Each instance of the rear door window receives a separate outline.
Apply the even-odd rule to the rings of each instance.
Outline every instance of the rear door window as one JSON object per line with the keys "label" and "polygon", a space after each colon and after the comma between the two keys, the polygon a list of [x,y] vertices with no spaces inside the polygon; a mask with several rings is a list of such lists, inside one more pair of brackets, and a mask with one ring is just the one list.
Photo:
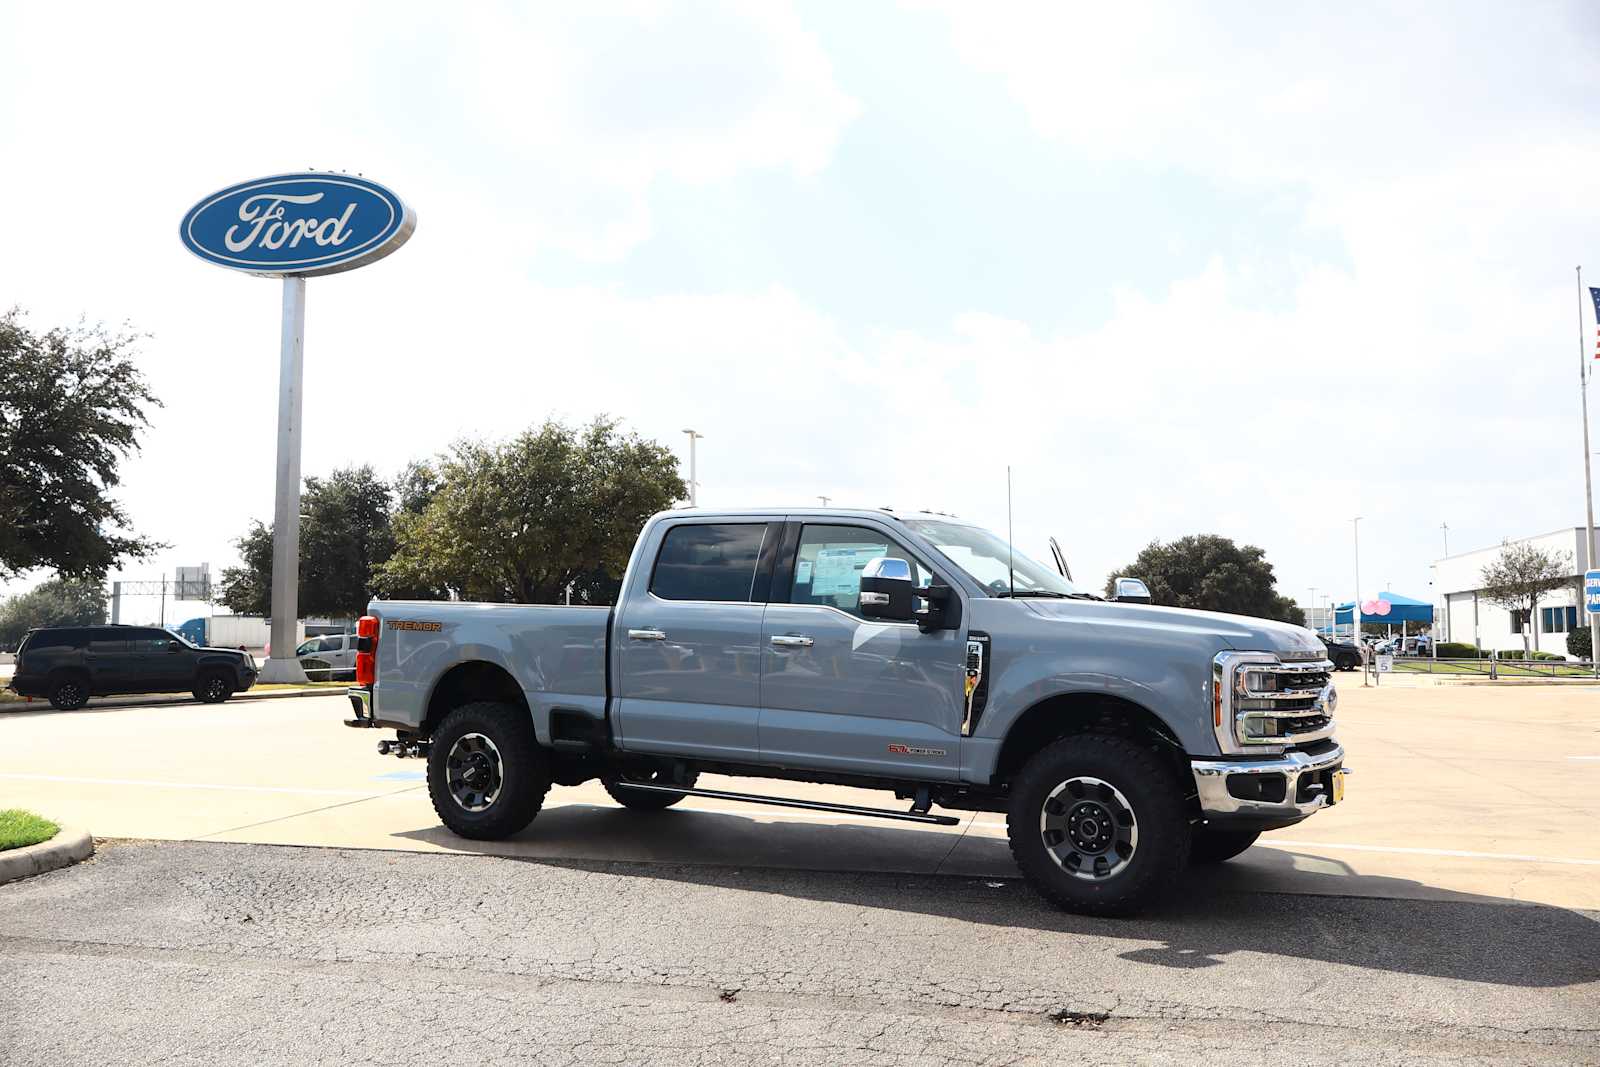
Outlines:
{"label": "rear door window", "polygon": [[767,523],[744,524],[688,524],[675,526],[665,534],[652,576],[650,591],[661,599],[683,601],[751,602],[761,550],[767,531]]}
{"label": "rear door window", "polygon": [[120,654],[127,652],[129,643],[124,632],[106,630],[91,632],[87,647],[89,652],[99,655]]}
{"label": "rear door window", "polygon": [[163,630],[142,629],[133,631],[129,634],[129,650],[140,654],[163,653],[167,652],[169,643],[176,639]]}

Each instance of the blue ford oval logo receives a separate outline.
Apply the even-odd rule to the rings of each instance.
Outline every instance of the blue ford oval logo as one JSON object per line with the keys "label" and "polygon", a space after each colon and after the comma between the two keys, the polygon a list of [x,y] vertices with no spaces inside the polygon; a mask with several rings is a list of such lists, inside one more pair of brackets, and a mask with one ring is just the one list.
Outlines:
{"label": "blue ford oval logo", "polygon": [[214,264],[258,275],[324,275],[357,268],[388,255],[408,239],[415,227],[415,215],[391,190],[364,178],[332,173],[303,173],[267,177],[235,185],[204,198],[183,216],[181,238],[189,251]]}

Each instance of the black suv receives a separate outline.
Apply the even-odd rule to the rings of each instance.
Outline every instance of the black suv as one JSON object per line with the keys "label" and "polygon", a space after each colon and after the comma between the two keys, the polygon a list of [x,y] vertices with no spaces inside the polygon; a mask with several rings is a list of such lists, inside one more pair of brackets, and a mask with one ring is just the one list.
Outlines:
{"label": "black suv", "polygon": [[9,687],[22,696],[45,696],[56,709],[69,710],[82,707],[91,695],[188,691],[205,703],[218,703],[254,685],[258,672],[253,659],[243,651],[198,647],[161,628],[112,625],[102,626],[40,628],[28,632],[18,651],[14,674]]}
{"label": "black suv", "polygon": [[1328,658],[1334,663],[1336,670],[1354,670],[1362,665],[1362,652],[1357,646],[1350,642],[1337,639],[1319,638],[1327,649]]}

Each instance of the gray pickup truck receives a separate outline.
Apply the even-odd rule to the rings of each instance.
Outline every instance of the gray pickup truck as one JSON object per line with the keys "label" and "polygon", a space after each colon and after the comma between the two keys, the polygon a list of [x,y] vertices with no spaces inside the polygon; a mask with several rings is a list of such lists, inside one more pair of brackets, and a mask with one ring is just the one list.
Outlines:
{"label": "gray pickup truck", "polygon": [[[1150,606],[1139,582],[1111,602],[1081,591],[983,528],[943,515],[825,509],[665,512],[650,519],[637,540],[615,608],[375,601],[361,622],[351,727],[394,729],[379,752],[426,758],[429,792],[442,823],[464,838],[495,839],[519,833],[536,816],[550,787],[599,779],[618,804],[654,812],[693,794],[949,825],[959,821],[932,808],[1005,812],[1015,861],[1038,891],[1067,909],[1097,914],[1130,914],[1173,883],[1188,863],[1223,861],[1245,850],[1262,831],[1289,826],[1343,799],[1345,753],[1335,739],[1333,666],[1310,630],[1253,618]],[[701,773],[880,788],[911,804],[898,811],[700,788]]]}

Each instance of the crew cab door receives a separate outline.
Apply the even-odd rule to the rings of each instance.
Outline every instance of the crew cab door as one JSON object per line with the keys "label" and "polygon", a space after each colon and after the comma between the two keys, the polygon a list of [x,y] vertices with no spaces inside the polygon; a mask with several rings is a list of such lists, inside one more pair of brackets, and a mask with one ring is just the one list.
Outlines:
{"label": "crew cab door", "polygon": [[618,745],[625,751],[702,757],[736,762],[753,761],[759,756],[758,738],[761,622],[782,523],[761,518],[712,519],[689,517],[652,526],[632,565],[611,637],[616,666],[613,723]]}
{"label": "crew cab door", "polygon": [[890,525],[852,521],[789,523],[763,624],[760,739],[764,763],[930,780],[953,780],[958,777],[964,677],[965,629],[922,633],[916,625],[864,619],[859,612],[860,570],[870,558],[885,555],[911,562],[914,582],[925,587],[935,575],[926,562],[897,542]]}

